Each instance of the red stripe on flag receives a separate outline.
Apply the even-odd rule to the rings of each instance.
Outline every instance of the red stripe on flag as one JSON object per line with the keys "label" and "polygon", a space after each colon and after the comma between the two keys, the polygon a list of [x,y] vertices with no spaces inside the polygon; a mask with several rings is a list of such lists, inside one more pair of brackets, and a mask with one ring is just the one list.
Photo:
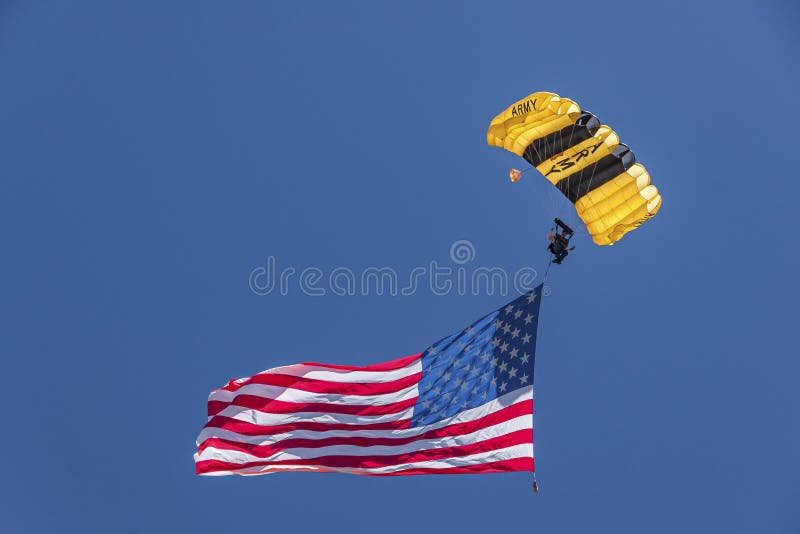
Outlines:
{"label": "red stripe on flag", "polygon": [[305,412],[319,412],[345,414],[366,416],[385,415],[398,413],[411,407],[415,404],[417,397],[386,405],[366,405],[344,404],[314,403],[295,403],[248,395],[239,395],[230,403],[223,403],[211,400],[208,404],[208,416],[214,416],[227,406],[234,406],[247,409],[254,409],[265,413],[282,414]]}
{"label": "red stripe on flag", "polygon": [[352,468],[377,468],[408,463],[451,459],[456,457],[482,453],[531,442],[531,429],[523,429],[497,437],[466,445],[439,448],[396,455],[374,456],[355,456],[351,455],[333,456],[324,456],[316,458],[275,461],[237,463],[214,460],[203,460],[196,463],[196,470],[197,474],[211,473],[215,471],[233,471],[251,467],[286,466],[318,466],[345,469]]}

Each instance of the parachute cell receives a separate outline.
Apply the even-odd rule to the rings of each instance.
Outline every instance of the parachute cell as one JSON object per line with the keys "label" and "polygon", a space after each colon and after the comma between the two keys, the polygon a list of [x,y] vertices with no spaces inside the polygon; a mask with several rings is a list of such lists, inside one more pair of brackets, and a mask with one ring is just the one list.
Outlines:
{"label": "parachute cell", "polygon": [[[487,132],[487,140],[490,145],[501,147],[523,157],[542,174],[572,202],[596,245],[609,245],[618,241],[626,234],[656,214],[661,205],[661,197],[644,167],[636,161],[634,154],[611,128],[602,124],[596,116],[580,109],[577,103],[549,92],[537,92],[515,103],[492,120]],[[512,182],[519,179],[521,171],[511,171]]]}

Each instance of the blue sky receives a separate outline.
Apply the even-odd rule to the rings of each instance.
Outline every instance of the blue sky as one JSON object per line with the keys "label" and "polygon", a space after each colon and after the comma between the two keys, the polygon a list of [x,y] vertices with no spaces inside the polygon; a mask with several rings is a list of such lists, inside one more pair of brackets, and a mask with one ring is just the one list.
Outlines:
{"label": "blue sky", "polygon": [[[800,527],[797,307],[797,181],[794,103],[800,87],[797,70],[799,9],[792,2],[588,3],[328,2],[6,2],[0,6],[0,322],[0,397],[4,399],[0,532],[217,532],[224,528],[258,531],[400,532],[410,530],[575,532],[796,532]],[[512,294],[438,295],[424,287],[408,296],[307,296],[295,286],[286,294],[255,295],[248,286],[249,274],[273,256],[281,269],[391,267],[402,274],[435,260],[448,266],[451,243],[468,239],[476,255],[467,267],[544,268],[544,233],[554,212],[576,219],[533,172],[512,186],[506,171],[522,161],[485,143],[485,126],[504,106],[538,89],[572,97],[621,133],[661,190],[665,204],[657,217],[614,247],[598,248],[581,235],[576,252],[547,280],[552,292],[542,303],[536,378],[537,474],[543,493],[532,495],[530,473],[382,479],[337,475],[293,474],[206,479],[193,475],[194,438],[203,424],[207,392],[232,378],[304,359],[358,365],[412,354],[513,298]]]}

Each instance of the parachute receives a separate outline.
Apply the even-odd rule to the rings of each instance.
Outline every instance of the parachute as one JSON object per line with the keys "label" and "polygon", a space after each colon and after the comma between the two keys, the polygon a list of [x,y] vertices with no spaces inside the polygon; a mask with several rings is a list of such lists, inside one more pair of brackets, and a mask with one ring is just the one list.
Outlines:
{"label": "parachute", "polygon": [[[591,113],[584,111],[573,101],[550,92],[537,92],[513,104],[492,120],[487,132],[488,145],[501,147],[524,158],[542,174],[572,202],[596,245],[612,245],[658,212],[662,199],[656,187],[650,183],[650,177],[644,166],[636,162],[635,156],[628,146],[620,142],[618,135]],[[512,168],[509,175],[512,182],[519,181],[523,172]]]}

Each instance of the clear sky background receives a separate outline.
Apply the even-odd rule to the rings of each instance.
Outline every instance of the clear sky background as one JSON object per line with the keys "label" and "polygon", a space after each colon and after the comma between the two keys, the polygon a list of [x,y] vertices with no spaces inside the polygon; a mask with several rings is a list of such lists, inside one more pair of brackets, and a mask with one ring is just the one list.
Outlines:
{"label": "clear sky background", "polygon": [[[3,424],[0,433],[0,533],[214,532],[332,532],[787,533],[800,531],[798,357],[797,116],[800,8],[793,2],[354,2],[3,2],[0,6],[0,366]],[[536,372],[536,462],[541,495],[532,494],[530,473],[382,478],[313,474],[204,478],[194,475],[194,439],[205,421],[206,394],[229,379],[304,360],[360,365],[412,354],[513,298],[513,294],[437,295],[425,287],[408,296],[307,296],[294,284],[287,294],[256,295],[249,289],[249,274],[274,256],[278,269],[391,267],[404,276],[434,260],[450,267],[449,248],[456,239],[470,240],[477,255],[465,267],[544,268],[545,234],[555,199],[535,171],[511,185],[506,171],[525,162],[485,143],[488,120],[512,102],[538,89],[573,98],[621,133],[661,190],[665,203],[657,217],[613,247],[596,247],[579,235],[576,252],[547,279],[552,294],[543,301]],[[576,220],[567,203],[555,203],[555,212]]]}

